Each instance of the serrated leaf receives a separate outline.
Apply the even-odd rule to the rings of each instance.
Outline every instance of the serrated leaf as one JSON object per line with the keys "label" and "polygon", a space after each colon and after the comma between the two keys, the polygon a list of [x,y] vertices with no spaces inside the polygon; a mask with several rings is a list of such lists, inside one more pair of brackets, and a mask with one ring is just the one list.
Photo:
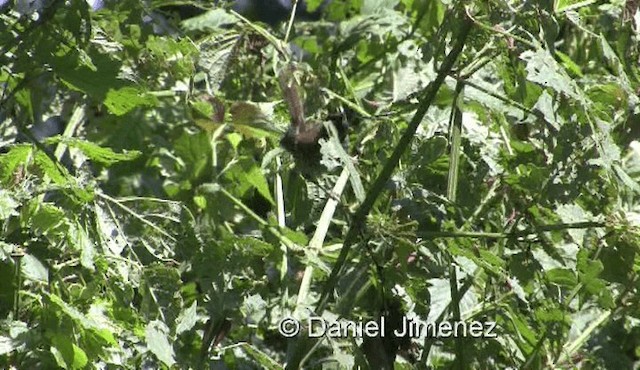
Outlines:
{"label": "serrated leaf", "polygon": [[182,28],[188,31],[209,31],[218,29],[223,26],[237,23],[238,22],[237,18],[230,14],[223,8],[215,8],[195,17],[192,17],[181,22]]}
{"label": "serrated leaf", "polygon": [[176,363],[174,351],[168,337],[169,329],[164,323],[158,320],[154,320],[147,324],[145,331],[145,340],[150,351],[163,363],[168,366],[172,366]]}
{"label": "serrated leaf", "polygon": [[47,140],[47,143],[55,143],[60,142],[72,148],[76,148],[83,152],[89,159],[107,166],[120,162],[133,160],[140,156],[142,153],[138,151],[125,151],[122,153],[116,153],[111,148],[103,147],[88,141],[74,138],[68,138],[57,137]]}
{"label": "serrated leaf", "polygon": [[197,301],[194,301],[192,305],[186,309],[183,309],[176,320],[177,324],[176,325],[176,335],[178,335],[189,330],[193,328],[197,321]]}
{"label": "serrated leaf", "polygon": [[263,369],[276,370],[283,369],[281,368],[285,368],[265,353],[261,351],[257,348],[247,343],[243,343],[242,346],[243,350],[248,353],[251,357],[261,365]]}
{"label": "serrated leaf", "polygon": [[240,40],[240,35],[234,32],[229,32],[225,34],[212,36],[199,44],[200,57],[197,63],[200,68],[205,71],[211,91],[210,92],[215,94],[219,89],[226,76],[227,67],[230,59],[233,56],[235,47]]}
{"label": "serrated leaf", "polygon": [[96,224],[98,229],[103,246],[103,249],[106,245],[106,251],[114,255],[120,255],[126,246],[129,244],[125,236],[125,234],[118,226],[109,214],[97,202],[94,207]]}
{"label": "serrated leaf", "polygon": [[[56,359],[58,365],[66,369],[82,369],[88,364],[88,358],[85,352],[79,347],[75,343],[71,342],[70,337],[59,335],[55,335],[52,341],[54,346],[52,349],[52,353]],[[54,347],[57,351],[53,351]]]}
{"label": "serrated leaf", "polygon": [[5,355],[12,352],[18,347],[13,339],[9,337],[4,336],[0,336],[0,355]]}
{"label": "serrated leaf", "polygon": [[88,233],[84,230],[83,226],[76,222],[70,225],[69,230],[68,241],[75,249],[80,251],[81,256],[80,261],[82,266],[92,271],[94,270],[94,265],[93,261],[95,257],[96,253],[95,247],[93,242],[90,238]]}
{"label": "serrated leaf", "polygon": [[526,62],[527,79],[546,87],[549,87],[556,91],[564,94],[577,100],[580,100],[580,94],[577,92],[575,84],[557,64],[556,60],[545,50],[539,49],[535,51],[527,50],[520,55],[521,59]]}
{"label": "serrated leaf", "polygon": [[436,322],[438,318],[450,304],[451,300],[451,290],[449,280],[441,278],[436,278],[434,279],[430,279],[426,282],[430,285],[428,289],[431,302],[428,316],[426,320],[429,323]]}
{"label": "serrated leaf", "polygon": [[47,294],[49,300],[59,308],[60,308],[62,312],[66,314],[69,318],[73,320],[75,324],[86,329],[99,329],[99,327],[95,321],[89,317],[85,315],[77,309],[66,302],[56,295],[52,294]]}
{"label": "serrated leaf", "polygon": [[56,165],[56,163],[51,160],[51,158],[41,151],[37,151],[35,154],[35,163],[43,172],[47,176],[57,185],[67,185],[70,181],[70,175],[67,170],[63,167]]}
{"label": "serrated leaf", "polygon": [[560,268],[556,268],[551,270],[547,271],[546,276],[548,280],[552,283],[568,287],[574,287],[577,283],[577,279],[576,275],[573,271],[566,269]]}
{"label": "serrated leaf", "polygon": [[19,166],[25,164],[32,152],[32,145],[22,144],[11,147],[8,152],[0,155],[0,180],[3,182],[8,182],[9,180],[17,170]]}
{"label": "serrated leaf", "polygon": [[0,220],[4,220],[12,216],[18,215],[18,212],[15,210],[19,207],[19,203],[13,198],[9,192],[3,189],[0,189]]}
{"label": "serrated leaf", "polygon": [[105,105],[110,112],[118,116],[121,116],[139,107],[151,107],[157,105],[157,100],[154,96],[133,87],[125,87],[118,89],[109,89],[106,95],[104,102]]}
{"label": "serrated leaf", "polygon": [[25,254],[21,259],[21,268],[22,272],[27,279],[44,283],[48,283],[48,269],[35,257],[29,254]]}

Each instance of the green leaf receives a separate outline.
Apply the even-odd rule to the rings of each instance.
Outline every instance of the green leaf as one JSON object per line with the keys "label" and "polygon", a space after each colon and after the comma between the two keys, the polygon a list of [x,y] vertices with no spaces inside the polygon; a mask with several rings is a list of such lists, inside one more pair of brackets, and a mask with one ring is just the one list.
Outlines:
{"label": "green leaf", "polygon": [[145,340],[150,351],[163,363],[168,366],[173,366],[176,362],[173,348],[168,337],[169,331],[168,327],[163,322],[155,320],[148,323],[145,330]]}
{"label": "green leaf", "polygon": [[209,92],[215,94],[219,91],[221,84],[225,78],[229,62],[233,56],[238,42],[240,41],[240,34],[231,31],[224,34],[214,35],[202,41],[198,46],[200,53],[200,57],[197,63],[201,70],[205,71],[211,91]]}
{"label": "green leaf", "polygon": [[118,89],[113,88],[108,90],[104,103],[110,112],[118,116],[121,116],[139,107],[153,107],[158,103],[156,98],[154,96],[133,87],[123,87]]}
{"label": "green leaf", "polygon": [[22,272],[27,279],[44,283],[48,283],[48,269],[35,257],[29,254],[26,254],[21,258]]}
{"label": "green leaf", "polygon": [[63,143],[72,148],[77,148],[91,160],[107,166],[120,162],[133,160],[139,157],[142,153],[139,151],[125,151],[122,153],[115,153],[112,149],[100,146],[94,143],[84,140],[73,138],[64,138],[59,136],[47,140],[47,143]]}
{"label": "green leaf", "polygon": [[283,366],[279,364],[276,360],[273,359],[268,355],[252,345],[248,343],[242,343],[242,347],[253,359],[257,361],[259,365],[261,365],[263,369],[276,370],[284,368]]}
{"label": "green leaf", "polygon": [[19,207],[19,203],[13,198],[9,192],[3,189],[0,189],[0,220],[5,220],[11,216],[15,216],[19,213],[15,210]]}
{"label": "green leaf", "polygon": [[74,324],[82,328],[89,330],[103,330],[93,319],[87,315],[85,315],[76,308],[64,301],[56,295],[52,294],[47,294],[45,293],[51,303],[52,303],[74,322]]}
{"label": "green leaf", "polygon": [[27,144],[19,144],[21,145],[16,145],[10,148],[8,152],[0,155],[0,181],[6,184],[14,174],[18,172],[19,166],[25,165],[32,152],[32,146]]}
{"label": "green leaf", "polygon": [[51,349],[52,353],[57,361],[58,365],[66,369],[83,369],[88,363],[88,358],[85,352],[79,347],[75,343],[71,342],[70,338],[62,335],[55,335],[52,340],[53,347]]}
{"label": "green leaf", "polygon": [[382,10],[393,9],[399,2],[399,0],[363,0],[361,11],[363,15],[373,14],[378,12]]}
{"label": "green leaf", "polygon": [[580,100],[581,95],[577,92],[575,82],[558,66],[554,58],[545,50],[539,49],[535,51],[527,50],[520,55],[520,58],[526,62],[527,79],[531,81],[552,89],[558,92],[574,98]]}
{"label": "green leaf", "polygon": [[259,194],[263,196],[270,203],[274,206],[275,202],[271,195],[268,183],[260,167],[251,158],[241,158],[227,173],[228,178],[232,179],[236,184],[235,192],[236,190],[240,196],[243,196],[248,189],[253,188],[257,190]]}
{"label": "green leaf", "polygon": [[178,335],[189,330],[193,328],[197,321],[197,301],[194,301],[192,305],[186,309],[182,310],[176,321],[177,322],[176,327],[176,335]]}
{"label": "green leaf", "polygon": [[57,185],[65,185],[69,184],[71,176],[65,168],[58,165],[48,156],[42,151],[37,151],[35,154],[35,163],[43,172],[47,176]]}
{"label": "green leaf", "polygon": [[195,17],[192,17],[181,22],[181,27],[188,31],[207,31],[216,30],[224,26],[237,23],[238,19],[222,8],[215,8]]}
{"label": "green leaf", "polygon": [[577,279],[576,275],[573,271],[566,269],[560,268],[557,268],[547,271],[546,276],[548,280],[552,283],[563,286],[570,287],[574,287],[577,283]]}
{"label": "green leaf", "polygon": [[75,249],[80,251],[81,256],[80,261],[82,266],[94,272],[94,259],[96,255],[96,251],[93,240],[91,240],[89,235],[82,225],[77,222],[70,224],[69,230],[68,241],[71,246],[75,247]]}
{"label": "green leaf", "polygon": [[4,336],[0,336],[0,355],[5,355],[10,353],[14,351],[19,345],[19,343],[15,342],[12,338]]}
{"label": "green leaf", "polygon": [[323,0],[307,0],[306,5],[307,3],[307,9],[309,12],[313,12],[317,10],[319,6],[323,3]]}
{"label": "green leaf", "polygon": [[51,204],[45,203],[40,205],[30,204],[34,207],[38,207],[34,211],[28,214],[27,224],[35,235],[47,235],[52,234],[61,236],[65,235],[68,229],[67,218],[63,210]]}

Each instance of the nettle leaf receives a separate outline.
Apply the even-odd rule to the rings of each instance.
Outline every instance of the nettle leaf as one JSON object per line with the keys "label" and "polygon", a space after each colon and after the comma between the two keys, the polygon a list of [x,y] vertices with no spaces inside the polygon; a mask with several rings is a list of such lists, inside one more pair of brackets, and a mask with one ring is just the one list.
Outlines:
{"label": "nettle leaf", "polygon": [[83,327],[91,327],[94,326],[90,324],[90,320],[85,321],[84,315],[74,307],[64,302],[61,298],[56,295],[52,294],[47,294],[50,301],[54,304],[59,308],[68,316],[74,321],[79,324]]}
{"label": "nettle leaf", "polygon": [[564,267],[562,263],[550,256],[545,252],[543,248],[536,248],[531,250],[531,252],[534,258],[542,267],[543,271],[549,271],[553,269],[560,268]]}
{"label": "nettle leaf", "polygon": [[530,303],[529,302],[526,297],[526,294],[520,282],[517,277],[513,276],[515,277],[509,277],[508,276],[507,281],[511,289],[515,294],[519,300],[520,300],[528,305]]}
{"label": "nettle leaf", "polygon": [[53,337],[51,351],[58,365],[65,369],[83,369],[88,363],[88,358],[86,354],[82,349],[72,342],[70,337],[65,336],[58,334]]}
{"label": "nettle leaf", "polygon": [[27,213],[23,216],[29,218],[24,221],[26,223],[35,235],[43,235],[53,237],[63,237],[67,234],[68,228],[68,220],[63,210],[51,204],[47,203],[39,204],[31,203],[30,207],[36,208]]}
{"label": "nettle leaf", "polygon": [[11,216],[15,216],[20,214],[16,211],[20,204],[13,198],[9,192],[3,189],[0,189],[0,220],[5,220]]}
{"label": "nettle leaf", "polygon": [[451,300],[451,289],[448,279],[438,278],[428,280],[429,288],[428,288],[430,299],[430,310],[426,322],[431,323],[436,322],[438,318],[450,304]]}
{"label": "nettle leaf", "polygon": [[254,346],[248,343],[242,343],[241,348],[246,352],[265,369],[272,370],[276,370],[284,368],[283,366],[273,359],[268,355]]}
{"label": "nettle leaf", "polygon": [[[565,204],[557,206],[556,210],[561,219],[565,223],[573,223],[586,221],[590,221],[594,218],[591,213],[584,210],[579,205],[573,204]],[[569,229],[567,231],[573,240],[576,244],[581,245],[586,231],[585,229]]]}
{"label": "nettle leaf", "polygon": [[426,66],[418,64],[416,60],[411,60],[403,65],[402,66],[399,59],[396,64],[398,65],[392,72],[392,84],[391,88],[392,102],[404,101],[406,98],[419,91],[430,82],[429,81],[423,70],[427,68]]}
{"label": "nettle leaf", "polygon": [[113,218],[113,214],[109,214],[104,208],[97,203],[96,202],[94,207],[96,223],[105,252],[118,256],[122,253],[125,248],[129,243],[124,232],[116,223],[115,219]]}
{"label": "nettle leaf", "polygon": [[601,34],[599,37],[604,58],[616,73],[616,82],[626,91],[630,98],[631,98],[637,103],[638,99],[633,87],[627,74],[625,70],[625,67],[616,54],[605,37]]}
{"label": "nettle leaf", "polygon": [[25,254],[21,259],[21,270],[25,277],[27,279],[44,283],[48,283],[48,271],[47,267],[38,260],[35,256],[29,254]]}
{"label": "nettle leaf", "polygon": [[117,89],[108,89],[104,103],[108,110],[112,113],[118,116],[121,116],[139,107],[152,107],[157,105],[158,101],[156,97],[141,90],[134,87],[124,87]]}
{"label": "nettle leaf", "polygon": [[229,13],[223,8],[215,8],[204,13],[198,16],[192,17],[181,22],[181,27],[187,31],[210,31],[219,29],[224,26],[238,23],[238,19]]}
{"label": "nettle leaf", "polygon": [[214,95],[219,89],[226,76],[227,68],[230,60],[235,53],[235,50],[240,40],[240,35],[234,31],[229,31],[223,34],[214,35],[206,39],[199,44],[200,55],[197,64],[206,74],[211,91]]}
{"label": "nettle leaf", "polygon": [[309,12],[313,12],[319,8],[320,6],[324,1],[325,0],[308,0],[306,1],[307,9]]}
{"label": "nettle leaf", "polygon": [[148,323],[145,329],[145,340],[150,351],[163,363],[168,366],[172,366],[176,363],[174,351],[171,343],[173,340],[169,341],[169,328],[162,322],[158,320],[155,320]]}
{"label": "nettle leaf", "polygon": [[183,160],[186,167],[184,170],[189,179],[194,180],[202,176],[210,168],[211,148],[211,144],[205,133],[201,132],[195,135],[185,132],[184,134],[174,141],[174,149],[177,155]]}
{"label": "nettle leaf", "polygon": [[256,294],[252,294],[244,298],[244,301],[241,309],[245,318],[247,319],[249,323],[253,324],[261,322],[267,315],[268,304],[260,295]]}
{"label": "nettle leaf", "polygon": [[276,139],[282,135],[283,131],[275,127],[273,123],[275,120],[274,109],[278,102],[259,103],[247,101],[239,101],[233,103],[230,108],[230,112],[234,129],[245,136],[252,138],[261,138],[270,137]]}
{"label": "nettle leaf", "polygon": [[155,316],[158,310],[162,310],[167,322],[174,322],[179,314],[182,307],[182,301],[181,297],[178,293],[182,285],[179,272],[175,267],[155,263],[146,267],[143,273],[143,277],[140,292],[142,299],[140,310],[147,316],[151,317]]}
{"label": "nettle leaf", "polygon": [[68,185],[71,181],[71,177],[67,170],[63,167],[59,166],[46,154],[40,150],[35,153],[35,163],[43,172],[47,176],[56,184],[61,185]]}
{"label": "nettle leaf", "polygon": [[192,305],[186,309],[182,310],[176,321],[177,322],[176,327],[176,336],[182,333],[192,329],[195,325],[197,321],[197,301],[194,301]]}
{"label": "nettle leaf", "polygon": [[134,160],[142,154],[140,151],[123,151],[123,153],[115,153],[112,149],[100,146],[94,143],[88,141],[75,138],[66,138],[59,136],[57,136],[46,140],[46,143],[52,144],[55,143],[63,143],[72,148],[76,148],[83,152],[90,160],[108,166],[120,162]]}
{"label": "nettle leaf", "polygon": [[399,2],[399,0],[363,0],[363,2],[361,10],[361,14],[365,15],[377,13],[379,11],[389,9],[393,9]]}
{"label": "nettle leaf", "polygon": [[577,278],[575,272],[567,269],[559,268],[555,268],[547,271],[546,276],[551,283],[572,288],[577,284]]}
{"label": "nettle leaf", "polygon": [[0,155],[0,181],[6,184],[17,171],[20,165],[25,165],[32,152],[32,146],[28,144],[19,144],[21,145],[16,145],[10,148],[8,152]]}
{"label": "nettle leaf", "polygon": [[535,109],[543,114],[545,120],[552,125],[555,129],[559,130],[562,123],[561,118],[556,114],[557,106],[554,106],[554,102],[553,99],[545,89],[540,95],[534,106],[534,110]]}
{"label": "nettle leaf", "polygon": [[567,96],[580,100],[581,95],[577,91],[575,82],[560,68],[554,58],[545,49],[539,49],[535,51],[528,50],[520,54],[520,58],[526,62],[527,79],[531,81],[552,89]]}
{"label": "nettle leaf", "polygon": [[81,256],[80,261],[82,266],[92,271],[94,270],[94,259],[96,255],[96,250],[94,245],[94,241],[90,238],[89,234],[79,222],[74,222],[70,224],[68,238],[68,243],[76,249],[80,251]]}
{"label": "nettle leaf", "polygon": [[241,197],[250,189],[253,188],[268,201],[272,204],[276,204],[271,195],[268,183],[259,165],[253,161],[253,159],[244,157],[246,158],[239,159],[226,173],[226,177],[231,180],[236,184],[235,190]]}
{"label": "nettle leaf", "polygon": [[43,41],[42,51],[35,54],[36,58],[44,63],[52,65],[55,73],[59,76],[65,85],[74,90],[84,92],[97,99],[101,100],[109,89],[124,84],[117,77],[121,67],[121,62],[111,58],[107,55],[98,53],[94,50],[90,50],[88,54],[81,53],[76,50],[65,52],[62,48],[55,51],[50,50],[55,45],[60,45],[60,42],[52,43],[53,45],[46,45],[47,41]]}

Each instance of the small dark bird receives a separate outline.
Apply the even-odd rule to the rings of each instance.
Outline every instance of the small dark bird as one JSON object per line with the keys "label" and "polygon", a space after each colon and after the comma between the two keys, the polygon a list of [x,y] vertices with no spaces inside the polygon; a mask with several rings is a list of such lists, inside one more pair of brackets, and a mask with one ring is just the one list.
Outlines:
{"label": "small dark bird", "polygon": [[[279,76],[279,83],[289,110],[291,117],[291,124],[280,142],[283,148],[287,149],[296,159],[305,162],[305,164],[317,164],[321,158],[320,153],[320,139],[329,137],[328,133],[324,125],[320,122],[314,119],[305,119],[304,104],[301,96],[301,89],[295,76],[295,65],[289,64],[280,71]],[[341,142],[346,134],[347,124],[342,114],[329,116],[328,120],[332,121],[336,128]]]}

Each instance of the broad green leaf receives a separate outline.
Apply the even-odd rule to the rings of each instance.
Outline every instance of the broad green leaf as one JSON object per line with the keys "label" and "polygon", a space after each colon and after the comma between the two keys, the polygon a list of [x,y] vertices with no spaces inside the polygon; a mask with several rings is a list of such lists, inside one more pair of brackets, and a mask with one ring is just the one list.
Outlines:
{"label": "broad green leaf", "polygon": [[17,345],[12,338],[4,336],[0,336],[0,355],[4,355],[8,354],[12,352],[18,347]]}
{"label": "broad green leaf", "polygon": [[65,168],[59,165],[43,152],[37,151],[35,154],[35,163],[43,172],[47,176],[57,185],[67,185],[70,181],[71,176]]}
{"label": "broad green leaf", "polygon": [[168,336],[169,334],[169,329],[162,321],[154,320],[147,324],[145,331],[145,340],[150,351],[163,363],[168,366],[172,366],[176,363],[174,351]]}
{"label": "broad green leaf", "polygon": [[27,144],[22,144],[11,147],[7,153],[0,154],[0,180],[5,184],[18,172],[19,166],[25,165],[32,152],[32,146]]}
{"label": "broad green leaf", "polygon": [[139,107],[151,107],[157,104],[157,98],[143,91],[133,87],[124,87],[117,89],[108,89],[104,103],[110,112],[118,116],[121,116]]}
{"label": "broad green leaf", "polygon": [[551,283],[557,284],[563,286],[570,287],[574,287],[577,283],[577,278],[574,272],[570,270],[559,268],[558,268],[547,271],[546,276]]}
{"label": "broad green leaf", "polygon": [[80,251],[80,261],[82,266],[92,271],[94,270],[94,259],[96,255],[96,251],[93,240],[91,240],[90,236],[80,223],[76,222],[70,225],[69,229],[68,242],[71,246]]}
{"label": "broad green leaf", "polygon": [[19,213],[15,210],[19,207],[19,203],[13,198],[9,192],[3,189],[0,189],[0,220],[5,220],[11,216],[15,216]]}
{"label": "broad green leaf", "polygon": [[570,72],[575,76],[580,77],[584,76],[583,75],[580,66],[573,61],[568,55],[557,50],[556,49],[556,54],[560,59],[563,66]]}
{"label": "broad green leaf", "polygon": [[230,14],[223,8],[216,8],[211,10],[210,10],[201,15],[187,19],[181,22],[181,26],[188,31],[209,31],[216,30],[224,26],[237,23],[238,22],[237,18]]}
{"label": "broad green leaf", "polygon": [[194,301],[192,305],[187,308],[182,310],[176,321],[177,322],[176,327],[176,335],[178,335],[189,330],[193,328],[197,321],[197,317],[196,313],[197,307],[197,301]]}
{"label": "broad green leaf", "polygon": [[399,0],[363,0],[363,3],[361,11],[363,15],[373,14],[379,11],[389,9],[393,9],[399,2]]}
{"label": "broad green leaf", "polygon": [[531,81],[539,84],[545,87],[549,87],[557,92],[562,93],[579,101],[581,97],[577,91],[575,82],[569,78],[565,72],[558,66],[554,58],[545,50],[540,49],[536,51],[527,50],[520,55],[521,59],[526,62],[527,79]]}
{"label": "broad green leaf", "polygon": [[35,257],[29,254],[25,254],[21,259],[22,268],[22,272],[27,279],[44,283],[49,283],[48,269]]}
{"label": "broad green leaf", "polygon": [[307,0],[306,5],[307,5],[307,9],[309,12],[313,12],[317,10],[323,3],[325,1],[321,0]]}
{"label": "broad green leaf", "polygon": [[50,302],[54,304],[77,325],[83,328],[88,329],[98,329],[99,325],[91,318],[85,315],[76,308],[64,301],[56,295],[52,294],[47,294]]}
{"label": "broad green leaf", "polygon": [[28,217],[24,222],[32,231],[36,235],[41,235],[62,236],[66,235],[68,229],[67,218],[63,210],[49,203],[37,204],[32,203],[30,206],[37,207],[30,212],[25,213],[23,217]]}
{"label": "broad green leaf", "polygon": [[278,362],[269,356],[269,355],[248,343],[242,343],[243,350],[247,352],[254,360],[258,362],[263,369],[275,370],[284,368]]}
{"label": "broad green leaf", "polygon": [[65,138],[59,136],[48,139],[46,143],[62,143],[72,148],[77,148],[91,160],[107,166],[120,162],[134,160],[142,154],[140,151],[123,151],[123,153],[115,153],[112,149],[100,146],[89,141],[73,138]]}
{"label": "broad green leaf", "polygon": [[228,65],[235,52],[236,46],[240,40],[240,35],[234,31],[229,31],[224,34],[213,35],[201,42],[198,46],[200,53],[200,57],[197,62],[199,67],[205,72],[208,80],[208,85],[211,90],[207,92],[214,94],[218,92],[222,83],[225,78]]}
{"label": "broad green leaf", "polygon": [[83,369],[88,363],[88,358],[85,352],[70,340],[72,338],[61,335],[55,335],[52,341],[53,345],[51,349],[53,354],[57,361],[58,365],[66,369]]}

